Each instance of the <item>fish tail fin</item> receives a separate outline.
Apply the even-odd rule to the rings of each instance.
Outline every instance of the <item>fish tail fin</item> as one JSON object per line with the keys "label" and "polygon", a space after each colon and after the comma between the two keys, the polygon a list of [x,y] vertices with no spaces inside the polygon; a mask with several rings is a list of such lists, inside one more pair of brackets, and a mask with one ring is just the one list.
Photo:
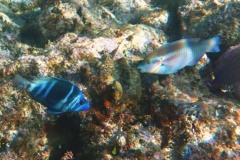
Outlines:
{"label": "fish tail fin", "polygon": [[210,46],[209,50],[206,52],[220,52],[219,43],[220,45],[220,37],[216,36],[216,37],[211,38],[207,40],[206,41],[209,46]]}
{"label": "fish tail fin", "polygon": [[17,88],[22,89],[26,89],[26,87],[29,83],[29,81],[28,81],[19,75],[18,74],[16,75],[15,76],[13,80],[13,83]]}

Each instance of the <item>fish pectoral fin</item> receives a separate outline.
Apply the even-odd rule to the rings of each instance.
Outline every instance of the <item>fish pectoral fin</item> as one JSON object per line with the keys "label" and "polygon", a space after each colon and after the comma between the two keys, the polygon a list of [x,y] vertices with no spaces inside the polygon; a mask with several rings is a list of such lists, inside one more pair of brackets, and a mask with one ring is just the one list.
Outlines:
{"label": "fish pectoral fin", "polygon": [[162,63],[161,66],[165,66],[167,68],[171,69],[176,68],[176,65],[175,65],[168,63]]}
{"label": "fish pectoral fin", "polygon": [[179,70],[175,67],[177,66],[171,65],[162,64],[158,71],[158,74],[170,74],[175,73]]}

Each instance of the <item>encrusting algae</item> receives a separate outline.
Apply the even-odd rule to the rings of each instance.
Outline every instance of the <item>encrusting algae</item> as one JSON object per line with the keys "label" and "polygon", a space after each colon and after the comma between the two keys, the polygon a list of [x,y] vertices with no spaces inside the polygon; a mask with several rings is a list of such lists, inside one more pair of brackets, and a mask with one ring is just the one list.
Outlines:
{"label": "encrusting algae", "polygon": [[[42,1],[31,0],[21,3],[28,4],[25,8],[16,1],[8,1],[0,2],[0,27],[1,31],[0,36],[0,114],[1,118],[0,139],[0,159],[123,159],[239,159],[239,145],[240,134],[239,130],[240,112],[238,100],[233,97],[231,92],[225,93],[211,93],[205,83],[213,74],[214,68],[208,64],[200,69],[196,66],[192,67],[185,67],[174,74],[164,75],[142,73],[137,68],[141,61],[150,53],[164,44],[184,38],[198,37],[205,39],[215,36],[221,37],[220,49],[222,54],[228,48],[239,43],[239,37],[236,29],[239,2],[235,1],[182,1],[177,3],[173,1],[139,0],[132,1],[128,0],[102,1],[89,0],[77,1],[65,0],[61,1],[55,0]],[[66,112],[59,114],[47,114],[45,106],[33,100],[24,92],[18,90],[13,86],[12,81],[17,73],[31,82],[44,77],[57,77],[67,80],[67,84],[78,87],[91,106],[89,110],[78,112]],[[201,59],[201,63],[205,64],[208,59]],[[176,29],[176,25],[184,28]],[[220,17],[221,25],[217,23]],[[175,22],[174,17],[180,20]],[[232,29],[226,30],[226,26]]]}

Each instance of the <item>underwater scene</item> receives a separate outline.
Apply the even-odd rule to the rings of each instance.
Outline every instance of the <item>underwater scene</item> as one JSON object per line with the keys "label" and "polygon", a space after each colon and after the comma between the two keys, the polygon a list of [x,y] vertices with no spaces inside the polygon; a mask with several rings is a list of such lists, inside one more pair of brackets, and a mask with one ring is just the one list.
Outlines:
{"label": "underwater scene", "polygon": [[0,160],[240,160],[240,0],[0,0]]}

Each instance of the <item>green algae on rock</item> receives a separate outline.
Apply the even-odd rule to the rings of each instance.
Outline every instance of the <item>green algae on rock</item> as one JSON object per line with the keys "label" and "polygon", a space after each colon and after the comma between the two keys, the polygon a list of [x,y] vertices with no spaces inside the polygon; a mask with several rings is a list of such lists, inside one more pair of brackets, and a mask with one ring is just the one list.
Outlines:
{"label": "green algae on rock", "polygon": [[[240,1],[227,1],[229,0],[219,1],[218,0],[214,1],[208,0],[203,2],[199,1],[187,1],[186,5],[180,7],[180,11],[182,15],[182,20],[184,28],[184,35],[187,36],[196,37],[201,36],[205,38],[217,35],[221,36],[222,38],[221,42],[225,50],[231,46],[232,46],[240,41],[239,34],[239,25],[240,21],[238,17],[240,16]],[[202,33],[206,34],[202,36]]]}

